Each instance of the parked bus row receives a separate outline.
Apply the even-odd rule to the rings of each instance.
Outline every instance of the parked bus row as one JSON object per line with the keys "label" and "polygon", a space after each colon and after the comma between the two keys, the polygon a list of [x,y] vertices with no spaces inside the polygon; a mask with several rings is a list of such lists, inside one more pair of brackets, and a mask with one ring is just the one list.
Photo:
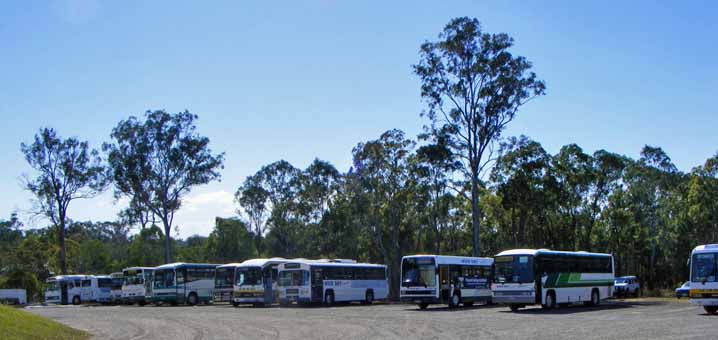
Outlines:
{"label": "parked bus row", "polygon": [[[256,306],[322,303],[328,305],[340,302],[361,302],[369,304],[387,298],[389,291],[387,266],[356,262],[352,260],[317,260],[272,258],[268,259],[255,259],[223,265],[183,263],[168,264],[157,267],[132,267],[108,276],[74,275],[56,276],[47,280],[46,302],[64,304],[90,302],[116,302],[143,305],[148,303],[174,305],[178,304],[227,303],[237,306],[247,304]],[[614,260],[612,254],[528,249],[515,249],[501,252],[492,258],[428,255],[405,256],[401,259],[399,296],[402,301],[415,304],[422,310],[433,304],[444,304],[452,308],[480,303],[497,303],[507,305],[513,312],[528,305],[539,305],[546,309],[573,304],[598,305],[603,300],[613,296],[615,280]],[[716,313],[718,309],[718,244],[697,246],[692,252],[690,259],[690,296],[692,304],[703,306],[708,313]]]}

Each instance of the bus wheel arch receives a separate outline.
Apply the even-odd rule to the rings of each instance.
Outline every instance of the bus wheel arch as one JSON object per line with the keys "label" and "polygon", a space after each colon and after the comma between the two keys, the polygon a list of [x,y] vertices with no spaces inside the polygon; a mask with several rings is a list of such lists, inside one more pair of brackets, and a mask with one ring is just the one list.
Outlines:
{"label": "bus wheel arch", "polygon": [[461,303],[461,295],[460,291],[457,290],[452,293],[449,300],[449,307],[452,308],[458,308]]}
{"label": "bus wheel arch", "polygon": [[551,309],[555,308],[557,304],[556,299],[556,294],[554,290],[548,290],[545,297],[545,303],[541,306],[545,309]]}
{"label": "bus wheel arch", "polygon": [[335,298],[334,291],[331,289],[325,291],[325,303],[328,305],[333,305],[335,302]]}
{"label": "bus wheel arch", "polygon": [[192,292],[188,294],[187,302],[188,304],[193,306],[198,304],[199,303],[199,299],[197,294],[196,292]]}
{"label": "bus wheel arch", "polygon": [[367,291],[365,293],[365,304],[369,305],[373,303],[374,299],[374,293],[373,289],[367,289]]}
{"label": "bus wheel arch", "polygon": [[600,304],[600,293],[598,288],[593,288],[591,292],[591,296],[590,305],[592,306],[596,306]]}

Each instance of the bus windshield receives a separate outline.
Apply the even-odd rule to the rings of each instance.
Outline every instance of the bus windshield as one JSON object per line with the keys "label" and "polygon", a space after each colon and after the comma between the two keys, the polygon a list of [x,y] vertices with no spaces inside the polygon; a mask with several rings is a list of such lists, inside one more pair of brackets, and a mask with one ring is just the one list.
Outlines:
{"label": "bus windshield", "polygon": [[254,285],[258,285],[262,284],[262,272],[260,268],[237,268],[236,279],[236,286]]}
{"label": "bus windshield", "polygon": [[527,255],[515,255],[513,256],[499,256],[495,258],[495,270],[494,283],[530,283],[534,281],[533,266],[533,256]]}
{"label": "bus windshield", "polygon": [[404,258],[402,262],[402,281],[401,285],[404,287],[436,287],[436,271],[434,258],[430,257],[411,257],[409,258]]}
{"label": "bus windshield", "polygon": [[219,268],[216,270],[215,283],[215,287],[219,288],[223,288],[232,287],[234,279],[234,272],[235,268],[233,266],[229,268]]}
{"label": "bus windshield", "polygon": [[279,273],[279,286],[303,286],[308,284],[309,278],[309,272],[305,270],[290,270],[288,271],[283,271]]}
{"label": "bus windshield", "polygon": [[55,280],[51,281],[48,281],[46,284],[46,291],[50,291],[57,290],[58,288],[57,281],[53,281]]}
{"label": "bus windshield", "polygon": [[691,261],[691,281],[704,283],[707,282],[716,282],[716,278],[718,275],[718,253],[700,253],[694,255]]}
{"label": "bus windshield", "polygon": [[142,284],[143,280],[142,271],[136,270],[129,270],[123,272],[124,282],[125,285],[133,285]]}

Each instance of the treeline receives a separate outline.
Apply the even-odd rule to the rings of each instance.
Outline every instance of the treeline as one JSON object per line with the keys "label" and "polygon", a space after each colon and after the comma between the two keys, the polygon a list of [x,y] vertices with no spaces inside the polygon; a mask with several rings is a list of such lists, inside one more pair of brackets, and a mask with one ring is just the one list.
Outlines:
{"label": "treeline", "polygon": [[[67,265],[69,273],[108,274],[133,266],[156,266],[164,264],[164,251],[165,237],[160,227],[152,225],[132,233],[130,226],[122,222],[69,222],[66,234]],[[26,228],[14,213],[9,220],[0,220],[0,287],[16,288],[21,287],[28,290],[28,296],[36,300],[41,297],[43,283],[51,275],[61,272],[57,227],[53,226],[42,228]],[[236,218],[221,218],[217,217],[213,230],[209,236],[193,236],[183,239],[172,238],[172,248],[177,261],[192,262],[227,263],[257,257],[257,253],[254,247],[254,238],[243,222]]]}

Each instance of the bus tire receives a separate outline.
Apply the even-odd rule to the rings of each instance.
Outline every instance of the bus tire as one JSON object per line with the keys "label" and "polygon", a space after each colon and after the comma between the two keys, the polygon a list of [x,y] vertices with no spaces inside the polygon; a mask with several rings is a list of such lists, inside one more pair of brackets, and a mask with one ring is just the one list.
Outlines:
{"label": "bus tire", "polygon": [[473,306],[474,304],[474,302],[472,301],[468,302],[464,302],[464,306],[469,307]]}
{"label": "bus tire", "polygon": [[79,296],[74,296],[72,300],[72,304],[75,305],[79,305],[81,304],[81,300]]}
{"label": "bus tire", "polygon": [[591,293],[591,297],[590,304],[592,306],[596,306],[600,304],[600,296],[599,292],[597,288],[594,288]]}
{"label": "bus tire", "polygon": [[454,292],[451,296],[449,302],[449,308],[458,308],[461,302],[461,298],[460,294],[457,293],[459,292]]}
{"label": "bus tire", "polygon": [[421,310],[423,310],[427,309],[427,308],[429,304],[427,303],[419,303],[418,306]]}
{"label": "bus tire", "polygon": [[509,307],[512,312],[515,312],[519,310],[520,309],[520,305],[513,304],[509,305]]}
{"label": "bus tire", "polygon": [[374,299],[374,295],[373,290],[367,290],[365,296],[365,304],[370,305],[373,303]]}
{"label": "bus tire", "polygon": [[232,302],[233,307],[239,307],[239,303],[235,302]]}
{"label": "bus tire", "polygon": [[552,290],[546,293],[546,295],[545,299],[546,303],[542,305],[542,308],[548,310],[552,309],[556,307],[556,299],[555,292]]}
{"label": "bus tire", "polygon": [[331,306],[335,304],[335,301],[334,292],[330,290],[331,291],[327,291],[325,295],[326,295],[325,300],[326,305]]}
{"label": "bus tire", "polygon": [[192,292],[193,293],[190,293],[187,299],[187,303],[192,306],[193,306],[197,305],[199,301],[196,293]]}
{"label": "bus tire", "polygon": [[717,311],[718,313],[718,306],[704,306],[704,309],[707,314],[716,314]]}
{"label": "bus tire", "polygon": [[144,306],[148,303],[146,301],[142,300],[141,299],[138,303],[138,306]]}

